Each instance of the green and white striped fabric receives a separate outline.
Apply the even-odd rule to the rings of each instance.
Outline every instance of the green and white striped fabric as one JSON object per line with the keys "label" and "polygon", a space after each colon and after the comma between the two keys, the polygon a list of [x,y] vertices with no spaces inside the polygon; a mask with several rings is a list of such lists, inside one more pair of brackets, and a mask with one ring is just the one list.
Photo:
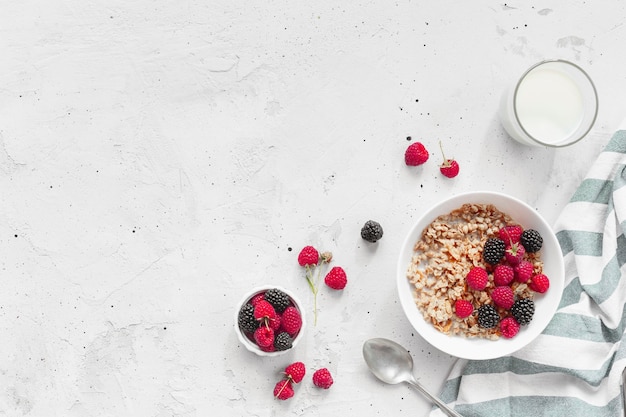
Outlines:
{"label": "green and white striped fabric", "polygon": [[[544,332],[528,346],[509,356],[493,360],[477,361],[457,360],[442,390],[442,399],[466,417],[527,417],[531,416],[562,417],[617,417],[623,415],[620,385],[622,371],[626,366],[626,315],[626,194],[626,131],[620,129],[611,139],[558,219],[554,228],[561,246],[565,264],[565,289],[557,313]],[[444,413],[434,408],[429,417],[443,417]]]}

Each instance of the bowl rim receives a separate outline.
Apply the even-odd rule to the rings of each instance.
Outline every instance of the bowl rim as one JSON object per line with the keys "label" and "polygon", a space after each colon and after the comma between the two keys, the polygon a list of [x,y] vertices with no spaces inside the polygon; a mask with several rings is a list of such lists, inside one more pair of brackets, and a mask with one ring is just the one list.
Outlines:
{"label": "bowl rim", "polygon": [[[502,193],[491,191],[470,191],[456,194],[446,197],[430,207],[414,221],[402,243],[397,263],[396,284],[398,295],[404,314],[412,326],[429,344],[442,351],[456,357],[466,359],[492,359],[508,355],[524,347],[536,338],[547,326],[557,309],[560,302],[564,286],[564,263],[559,243],[552,228],[537,210],[515,197]],[[413,252],[413,245],[419,238],[424,228],[439,216],[460,207],[466,203],[491,204],[512,217],[526,228],[539,229],[544,241],[542,250],[548,249],[550,262],[545,270],[551,282],[549,291],[545,294],[536,294],[536,312],[533,321],[522,329],[522,333],[511,339],[500,338],[496,341],[486,339],[447,335],[437,330],[424,319],[413,298],[413,288],[406,275]],[[518,215],[510,214],[511,208],[516,206],[521,209]],[[547,256],[542,254],[545,267]]]}
{"label": "bowl rim", "polygon": [[[282,355],[293,350],[302,338],[306,324],[305,316],[302,308],[302,304],[298,297],[293,292],[278,285],[267,284],[265,285],[257,286],[246,292],[240,299],[235,312],[234,329],[241,344],[248,350],[260,356],[273,357]],[[241,331],[238,321],[239,312],[244,304],[256,295],[270,289],[277,289],[285,293],[291,300],[293,304],[299,312],[302,320],[301,327],[297,335],[293,338],[292,347],[289,349],[281,351],[267,352],[262,350]]]}

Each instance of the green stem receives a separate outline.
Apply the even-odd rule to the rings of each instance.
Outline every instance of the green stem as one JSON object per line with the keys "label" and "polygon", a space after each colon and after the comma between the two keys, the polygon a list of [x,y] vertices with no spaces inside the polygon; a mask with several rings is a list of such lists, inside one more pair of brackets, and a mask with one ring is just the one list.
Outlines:
{"label": "green stem", "polygon": [[312,276],[312,271],[309,265],[306,265],[306,279],[309,286],[314,296],[313,304],[314,320],[314,325],[316,325],[317,321],[317,289],[316,285],[313,281]]}
{"label": "green stem", "polygon": [[314,323],[315,327],[317,323],[317,301],[318,287],[321,276],[321,266],[326,262],[322,261],[321,265],[315,266],[318,268],[317,273],[317,277],[313,281],[313,272],[308,264],[306,267],[306,278],[309,286],[312,292],[314,297],[313,301]]}

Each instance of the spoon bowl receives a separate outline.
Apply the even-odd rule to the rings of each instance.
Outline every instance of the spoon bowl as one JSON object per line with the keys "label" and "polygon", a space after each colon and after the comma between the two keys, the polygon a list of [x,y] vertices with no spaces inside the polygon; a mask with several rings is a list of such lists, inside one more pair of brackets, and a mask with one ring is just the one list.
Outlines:
{"label": "spoon bowl", "polygon": [[406,382],[414,387],[434,403],[449,417],[463,417],[459,414],[450,408],[438,398],[425,389],[416,379],[413,373],[413,359],[409,352],[402,346],[395,342],[388,339],[380,338],[374,338],[366,341],[363,346],[363,356],[366,363],[372,373],[380,380],[389,384],[397,384],[402,382]]}
{"label": "spoon bowl", "polygon": [[367,340],[363,347],[363,355],[366,363],[373,374],[382,381],[389,384],[396,384],[407,381],[407,379],[412,378],[413,360],[409,352],[400,345],[390,340],[379,338]]}

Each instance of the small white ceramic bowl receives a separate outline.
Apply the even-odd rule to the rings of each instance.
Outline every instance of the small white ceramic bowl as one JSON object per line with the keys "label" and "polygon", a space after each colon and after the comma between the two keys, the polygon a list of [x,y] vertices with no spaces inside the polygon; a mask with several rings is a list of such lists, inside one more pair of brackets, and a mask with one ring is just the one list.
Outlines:
{"label": "small white ceramic bowl", "polygon": [[[516,351],[527,345],[543,331],[553,316],[560,302],[564,284],[564,266],[562,254],[557,238],[548,223],[541,217],[537,211],[518,199],[497,192],[471,192],[457,195],[444,200],[427,210],[410,229],[402,245],[397,266],[397,290],[402,307],[407,318],[418,333],[433,346],[442,351],[456,357],[470,359],[491,359],[507,355]],[[425,321],[414,300],[414,288],[407,278],[407,273],[414,251],[413,246],[421,237],[422,231],[436,218],[461,207],[464,203],[492,204],[499,210],[511,216],[513,220],[527,229],[536,229],[543,236],[543,245],[541,251],[544,273],[550,278],[550,289],[535,302],[535,313],[532,321],[521,329],[515,337],[508,339],[502,337],[496,341],[479,338],[447,335],[435,329],[433,325]]]}
{"label": "small white ceramic bowl", "polygon": [[[279,286],[273,285],[263,285],[255,288],[245,294],[237,305],[235,313],[235,331],[239,340],[249,351],[261,356],[265,356],[269,357],[278,356],[293,350],[303,337],[305,326],[306,325],[301,302],[299,300],[293,293]],[[292,304],[300,313],[302,320],[302,324],[300,330],[293,339],[292,347],[289,349],[280,351],[268,352],[261,350],[257,344],[241,330],[238,323],[239,313],[240,309],[254,297],[259,294],[271,289],[278,289],[285,293],[290,299]]]}

